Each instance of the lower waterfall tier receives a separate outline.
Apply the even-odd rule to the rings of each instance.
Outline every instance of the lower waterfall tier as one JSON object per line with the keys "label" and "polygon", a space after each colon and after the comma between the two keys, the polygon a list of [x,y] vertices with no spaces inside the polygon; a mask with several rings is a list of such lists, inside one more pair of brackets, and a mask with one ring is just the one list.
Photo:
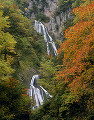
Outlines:
{"label": "lower waterfall tier", "polygon": [[34,108],[39,108],[39,106],[43,104],[43,101],[49,97],[52,97],[43,87],[38,84],[39,75],[33,75],[32,79],[31,80],[29,92],[29,96],[31,96],[36,102],[36,106],[35,104]]}

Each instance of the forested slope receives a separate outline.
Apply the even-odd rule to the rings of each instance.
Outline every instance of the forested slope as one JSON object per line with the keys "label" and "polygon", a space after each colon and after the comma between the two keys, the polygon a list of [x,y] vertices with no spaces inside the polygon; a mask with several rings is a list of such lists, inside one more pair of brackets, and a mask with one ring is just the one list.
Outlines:
{"label": "forested slope", "polygon": [[71,26],[65,30],[65,40],[62,44],[58,50],[58,55],[52,63],[52,59],[48,59],[46,63],[45,62],[41,63],[40,71],[41,76],[40,83],[48,89],[48,91],[54,96],[47,102],[45,102],[43,106],[32,115],[32,118],[35,120],[40,119],[45,120],[93,120],[94,118],[94,108],[93,104],[94,100],[93,101],[94,89],[94,1],[87,0],[83,1],[83,0],[79,3],[78,7],[76,3],[77,1],[73,4],[75,8],[72,10],[72,14],[76,17],[74,17],[73,26]]}
{"label": "forested slope", "polygon": [[[57,12],[58,14],[62,11],[66,10],[69,6],[73,7],[72,13],[74,20],[69,22],[66,30],[65,31],[65,37],[63,42],[58,50],[58,56],[46,55],[45,44],[43,41],[43,36],[37,33],[34,29],[33,23],[24,15],[28,5],[27,0],[0,0],[0,119],[3,120],[63,120],[94,120],[94,108],[93,104],[94,100],[93,101],[94,91],[93,85],[94,79],[94,0],[59,0],[59,8]],[[35,110],[31,110],[33,106],[34,102],[31,98],[29,98],[27,94],[28,90],[25,86],[29,83],[30,76],[28,73],[29,71],[33,74],[31,71],[35,70],[34,71],[38,70],[40,77],[39,82],[53,97],[44,102],[44,103],[39,109]],[[24,12],[20,11],[23,10]]]}
{"label": "forested slope", "polygon": [[[31,101],[27,94],[27,89],[23,86],[23,82],[26,87],[29,83],[31,76],[27,76],[27,70],[28,72],[31,68],[35,70],[40,66],[40,61],[45,52],[45,45],[43,41],[43,37],[42,36],[37,34],[31,21],[27,17],[23,16],[23,12],[20,10],[25,7],[25,1],[23,0],[22,1],[20,0],[19,2],[15,0],[0,0],[0,119],[3,120],[11,120],[13,119],[18,120],[22,119],[23,120],[28,120],[29,118],[29,114],[31,113],[31,109],[32,99]],[[20,7],[21,9],[18,8]]]}

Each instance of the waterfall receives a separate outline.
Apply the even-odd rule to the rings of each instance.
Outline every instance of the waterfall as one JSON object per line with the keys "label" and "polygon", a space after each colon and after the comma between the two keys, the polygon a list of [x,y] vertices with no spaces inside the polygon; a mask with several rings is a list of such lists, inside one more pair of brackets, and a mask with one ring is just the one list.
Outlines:
{"label": "waterfall", "polygon": [[[31,96],[36,102],[35,106],[33,107],[36,108],[40,108],[38,107],[44,103],[42,102],[46,99],[45,98],[47,99],[47,97],[52,97],[43,87],[39,85],[37,81],[38,81],[39,77],[39,75],[33,75],[32,80],[31,78],[30,88],[28,94],[29,92],[29,96]],[[53,41],[53,40],[49,34],[48,33],[47,29],[42,23],[35,20],[35,28],[38,33],[42,33],[44,35],[44,39],[46,43],[47,49],[47,54],[49,55],[51,53],[50,48],[49,44],[50,46],[50,43],[53,50],[54,55],[56,56],[57,54],[57,50],[54,42]]]}
{"label": "waterfall", "polygon": [[44,39],[46,43],[47,49],[47,54],[49,55],[51,53],[49,45],[51,44],[53,51],[53,52],[56,57],[57,54],[57,50],[54,42],[50,35],[48,33],[47,29],[42,23],[35,20],[35,28],[38,33],[42,33],[44,35]]}
{"label": "waterfall", "polygon": [[40,87],[38,83],[37,82],[38,78],[39,80],[39,75],[33,75],[32,80],[31,78],[30,88],[28,94],[29,92],[29,96],[30,96],[34,99],[36,103],[33,109],[35,108],[39,108],[39,106],[43,104],[43,100],[44,102],[45,98],[50,97],[52,97],[41,85]]}

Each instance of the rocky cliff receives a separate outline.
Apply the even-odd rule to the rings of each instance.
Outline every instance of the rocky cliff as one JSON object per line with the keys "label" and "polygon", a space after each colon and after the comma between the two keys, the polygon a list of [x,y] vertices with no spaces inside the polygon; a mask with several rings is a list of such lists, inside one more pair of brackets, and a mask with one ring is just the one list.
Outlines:
{"label": "rocky cliff", "polygon": [[[42,21],[43,25],[44,23],[47,28],[52,37],[56,40],[62,39],[63,38],[63,34],[62,30],[64,27],[65,22],[69,19],[71,19],[70,13],[71,9],[72,8],[69,8],[65,11],[63,13],[63,11],[59,14],[56,13],[58,9],[58,0],[32,0],[28,2],[30,3],[29,4],[27,12],[29,17],[32,19],[36,19],[38,18],[39,21],[40,19],[38,17],[43,17],[43,19],[45,18],[46,20],[45,15],[47,18],[48,16],[49,20],[45,22],[46,21]],[[43,16],[44,14],[45,16]]]}

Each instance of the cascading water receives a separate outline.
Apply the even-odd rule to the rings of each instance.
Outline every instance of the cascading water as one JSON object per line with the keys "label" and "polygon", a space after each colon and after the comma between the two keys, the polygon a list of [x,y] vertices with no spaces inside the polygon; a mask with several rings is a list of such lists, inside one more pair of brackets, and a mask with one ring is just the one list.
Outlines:
{"label": "cascading water", "polygon": [[53,48],[53,52],[56,57],[57,53],[57,50],[54,42],[53,41],[53,40],[49,34],[48,33],[47,29],[42,23],[35,20],[35,28],[38,33],[42,33],[44,35],[44,39],[46,43],[47,47],[47,52],[48,56],[50,53],[50,49],[49,45],[51,44],[52,48]]}
{"label": "cascading water", "polygon": [[[37,81],[38,81],[39,77],[39,75],[33,75],[32,79],[31,80],[29,92],[29,97],[30,95],[33,99],[34,97],[35,102],[36,100],[36,106],[35,104],[34,108],[40,108],[38,107],[44,103],[42,102],[46,99],[45,98],[47,99],[47,97],[52,97],[43,87],[39,85]],[[35,20],[35,28],[38,33],[42,33],[44,35],[44,39],[46,43],[47,47],[47,52],[48,56],[50,53],[49,44],[51,44],[53,49],[53,50],[55,57],[57,54],[57,50],[54,42],[53,41],[53,40],[49,34],[48,35],[47,29],[42,23]]]}
{"label": "cascading water", "polygon": [[40,78],[39,77],[38,75],[33,75],[32,79],[31,80],[29,92],[29,97],[30,95],[33,99],[34,97],[35,102],[36,100],[36,106],[35,104],[34,108],[40,108],[38,107],[44,103],[42,102],[46,99],[45,98],[49,97],[53,97],[41,86],[40,87],[38,83],[37,82],[39,81],[36,81]]}

